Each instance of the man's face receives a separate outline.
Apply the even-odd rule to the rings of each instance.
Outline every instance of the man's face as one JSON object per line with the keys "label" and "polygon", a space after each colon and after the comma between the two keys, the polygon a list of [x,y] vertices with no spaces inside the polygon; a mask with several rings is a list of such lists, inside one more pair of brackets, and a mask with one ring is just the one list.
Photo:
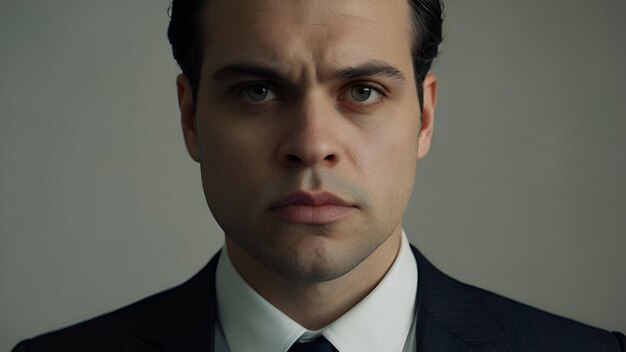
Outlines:
{"label": "man's face", "polygon": [[[322,281],[337,278],[353,269],[393,235],[399,237],[402,218],[412,190],[417,160],[425,155],[430,144],[435,85],[433,77],[427,78],[423,124],[420,124],[420,114],[412,63],[409,7],[406,0],[380,1],[356,0],[260,0],[254,1],[210,0],[208,10],[204,58],[194,117],[190,87],[182,75],[178,82],[185,138],[190,155],[201,164],[202,182],[207,202],[215,218],[225,232],[228,243],[270,271],[285,278],[309,281]],[[318,195],[326,192],[333,194],[342,201]]]}

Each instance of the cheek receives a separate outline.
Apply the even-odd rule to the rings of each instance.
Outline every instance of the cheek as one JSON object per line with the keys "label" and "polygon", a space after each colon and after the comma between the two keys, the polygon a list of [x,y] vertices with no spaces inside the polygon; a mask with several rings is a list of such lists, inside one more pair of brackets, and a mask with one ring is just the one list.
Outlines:
{"label": "cheek", "polygon": [[235,128],[226,124],[216,123],[210,126],[202,126],[201,153],[202,180],[207,191],[216,194],[221,194],[238,197],[246,197],[250,191],[255,189],[255,180],[266,171],[263,165],[268,156],[268,151],[263,148],[267,147],[258,141],[258,136],[255,132]]}
{"label": "cheek", "polygon": [[379,129],[377,133],[372,134],[367,143],[368,148],[363,148],[360,153],[368,165],[363,165],[365,178],[380,213],[381,209],[384,216],[396,217],[401,214],[409,199],[413,186],[416,172],[418,141],[417,133],[418,125],[408,122]]}

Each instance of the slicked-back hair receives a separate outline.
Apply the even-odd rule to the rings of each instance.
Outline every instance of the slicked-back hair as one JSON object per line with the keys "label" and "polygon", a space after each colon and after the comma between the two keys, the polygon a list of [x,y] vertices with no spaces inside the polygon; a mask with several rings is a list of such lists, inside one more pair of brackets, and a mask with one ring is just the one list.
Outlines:
{"label": "slicked-back hair", "polygon": [[[197,99],[204,49],[204,37],[207,4],[209,0],[173,0],[170,6],[170,23],[168,29],[168,38],[172,48],[174,58],[189,81],[193,93],[194,103]],[[441,0],[408,0],[411,8],[411,27],[413,34],[412,54],[418,97],[421,109],[423,105],[423,90],[422,83],[430,69],[433,61],[438,54],[438,48],[442,40],[443,4]]]}

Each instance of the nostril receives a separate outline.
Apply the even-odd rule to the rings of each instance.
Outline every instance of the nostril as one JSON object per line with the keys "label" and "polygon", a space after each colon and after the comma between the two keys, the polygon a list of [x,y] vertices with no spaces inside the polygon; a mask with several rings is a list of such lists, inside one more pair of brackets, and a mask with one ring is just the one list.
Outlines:
{"label": "nostril", "polygon": [[328,154],[321,158],[322,155],[318,155],[318,157],[305,155],[303,157],[296,153],[289,153],[283,155],[281,159],[284,164],[290,166],[312,166],[316,165],[321,162],[330,164],[334,164],[338,162],[338,157],[334,154]]}
{"label": "nostril", "polygon": [[294,164],[299,162],[301,161],[300,158],[292,154],[288,154],[287,156],[287,160],[290,164]]}

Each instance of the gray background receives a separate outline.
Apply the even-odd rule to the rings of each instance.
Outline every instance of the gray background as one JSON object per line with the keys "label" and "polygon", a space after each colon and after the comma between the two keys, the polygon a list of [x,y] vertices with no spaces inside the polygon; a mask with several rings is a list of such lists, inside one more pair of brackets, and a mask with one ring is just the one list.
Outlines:
{"label": "gray background", "polygon": [[[187,157],[179,128],[174,79],[177,72],[165,35],[169,0],[59,1],[2,0],[0,24],[0,351],[8,350],[19,339],[89,318],[176,284],[194,274],[222,244],[222,235],[203,201],[198,166]],[[626,43],[626,2],[619,0],[581,1],[449,0],[442,55],[433,70],[440,76],[440,96],[434,145],[428,158],[420,165],[413,200],[404,224],[410,238],[436,265],[457,278],[556,313],[608,329],[626,330],[626,216],[626,95]]]}

